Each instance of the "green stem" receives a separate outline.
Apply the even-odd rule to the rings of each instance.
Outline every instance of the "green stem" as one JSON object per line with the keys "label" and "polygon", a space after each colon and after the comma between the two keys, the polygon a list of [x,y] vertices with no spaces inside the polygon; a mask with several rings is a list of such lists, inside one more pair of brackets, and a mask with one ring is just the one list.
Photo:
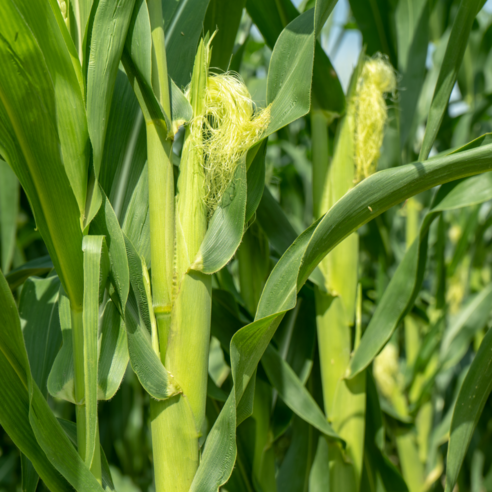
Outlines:
{"label": "green stem", "polygon": [[186,397],[182,394],[164,401],[151,400],[151,418],[152,440],[156,492],[188,492],[198,466],[198,447],[197,434],[192,413]]}
{"label": "green stem", "polygon": [[199,249],[207,228],[207,213],[203,200],[203,171],[199,157],[188,130],[182,157],[179,176],[176,221],[177,225],[176,252],[176,293],[174,299],[170,325],[168,317],[158,316],[159,334],[170,328],[165,347],[161,336],[161,357],[165,362],[165,366],[177,380],[184,393],[163,402],[152,402],[151,414],[156,486],[156,492],[188,492],[198,466],[199,432],[205,425],[205,409],[207,380],[208,350],[210,334],[211,300],[211,277],[198,272],[189,271],[189,267]]}
{"label": "green stem", "polygon": [[[152,284],[153,305],[160,339],[160,346],[161,360],[165,361],[170,322],[170,314],[172,306],[172,288],[175,234],[174,229],[174,179],[172,159],[172,142],[168,137],[168,130],[162,122],[148,121],[147,126],[147,134],[149,177],[149,200],[151,240]],[[171,118],[171,111],[164,31],[164,21],[162,11],[162,5],[160,0],[148,0],[148,4],[152,33],[152,83],[153,89],[165,113]]]}
{"label": "green stem", "polygon": [[[177,379],[188,398],[196,423],[197,430],[201,431],[205,424],[205,411],[211,312],[211,276],[190,270],[190,266],[197,255],[207,229],[207,211],[204,201],[204,172],[200,155],[196,147],[196,138],[201,138],[201,127],[187,132],[181,161],[178,185],[176,222],[177,226],[176,251],[176,275],[177,291],[172,314],[171,333],[166,361],[166,366]],[[200,136],[192,135],[196,131]]]}
{"label": "green stem", "polygon": [[[352,348],[352,328],[355,316],[358,270],[358,234],[351,234],[320,263],[320,268],[325,278],[326,293],[319,289],[315,291],[318,340],[325,412],[337,433],[347,442],[347,448],[344,453],[335,445],[330,444],[329,461],[329,472],[330,490],[358,491],[362,472],[365,416],[365,373],[358,379],[350,382],[343,379],[349,364]],[[313,150],[313,208],[316,219],[327,212],[354,184],[353,143],[353,117],[350,111],[341,122],[333,157],[330,162],[328,142],[327,121],[323,114],[314,110],[311,114]]]}
{"label": "green stem", "polygon": [[[171,312],[177,311],[173,304],[174,254],[175,242],[174,181],[172,159],[172,143],[168,138],[168,129],[161,124],[147,122],[148,151],[152,278],[152,288],[153,304],[159,338],[159,346],[160,356],[166,367],[175,377],[184,390],[183,394],[161,402],[151,401],[151,422],[156,492],[188,492],[198,465],[198,434],[192,409],[186,394],[194,395],[195,389],[190,386],[184,375],[193,372],[194,353],[190,345],[201,342],[201,338],[189,341],[184,336],[184,347],[178,349],[174,346],[168,346],[171,332]],[[149,12],[152,31],[152,83],[154,91],[168,117],[171,118],[170,99],[161,0],[148,0]],[[193,335],[193,327],[183,324],[188,330],[178,330],[180,334]],[[194,305],[194,298],[192,302],[200,316],[204,315],[199,302]],[[182,296],[175,302],[179,305],[183,305]],[[185,311],[190,303],[184,302]],[[180,370],[184,363],[185,370]],[[191,365],[188,355],[192,357]],[[173,332],[172,338],[177,338]]]}
{"label": "green stem", "polygon": [[152,294],[153,304],[160,340],[161,359],[164,361],[167,348],[167,341],[172,299],[173,259],[174,261],[174,179],[171,158],[172,149],[171,144],[166,138],[166,129],[161,125],[152,121],[147,124],[148,165],[149,171],[149,197],[151,256],[152,274]]}

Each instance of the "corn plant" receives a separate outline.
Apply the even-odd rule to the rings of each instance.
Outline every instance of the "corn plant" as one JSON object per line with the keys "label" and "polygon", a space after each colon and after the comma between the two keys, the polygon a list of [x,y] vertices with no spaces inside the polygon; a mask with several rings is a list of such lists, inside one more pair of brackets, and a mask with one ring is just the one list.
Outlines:
{"label": "corn plant", "polygon": [[[489,51],[491,21],[480,0],[350,1],[346,28],[357,26],[364,42],[346,92],[323,46],[332,29],[336,0],[236,0],[1,0],[0,5],[0,370],[0,490],[52,491],[153,490],[157,492],[274,491],[420,492],[430,490],[492,490],[489,452],[492,335],[488,331],[492,291],[489,261],[492,188]],[[465,113],[452,117],[447,108],[455,86],[467,104]],[[430,42],[435,48],[432,64],[426,66]]]}

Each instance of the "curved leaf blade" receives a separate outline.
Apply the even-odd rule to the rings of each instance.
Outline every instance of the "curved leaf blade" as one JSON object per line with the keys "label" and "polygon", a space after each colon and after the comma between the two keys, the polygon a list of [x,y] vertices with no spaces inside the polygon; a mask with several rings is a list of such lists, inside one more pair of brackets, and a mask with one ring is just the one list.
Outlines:
{"label": "curved leaf blade", "polygon": [[245,157],[243,158],[237,168],[234,176],[211,219],[206,233],[197,256],[191,268],[209,274],[215,273],[228,263],[235,253],[242,239],[244,228],[247,196],[246,167]]}
{"label": "curved leaf blade", "polygon": [[27,456],[42,479],[53,491],[67,491],[71,489],[65,479],[77,490],[85,490],[93,492],[102,492],[102,488],[81,459],[64,433],[32,377],[30,372],[28,359],[20,325],[19,315],[13,298],[4,276],[0,273],[0,323],[3,328],[0,332],[0,362],[2,373],[0,380],[3,398],[0,399],[0,422],[22,452]]}
{"label": "curved leaf blade", "polygon": [[430,152],[444,117],[450,96],[457,78],[458,73],[466,48],[470,32],[475,18],[479,10],[483,4],[483,0],[462,0],[455,18],[439,74],[428,116],[426,129],[422,146],[420,151],[419,160],[426,159]]}
{"label": "curved leaf blade", "polygon": [[489,395],[492,390],[492,330],[489,330],[484,338],[461,387],[454,409],[451,426],[446,469],[446,492],[451,492],[454,488],[463,462],[474,431]]}

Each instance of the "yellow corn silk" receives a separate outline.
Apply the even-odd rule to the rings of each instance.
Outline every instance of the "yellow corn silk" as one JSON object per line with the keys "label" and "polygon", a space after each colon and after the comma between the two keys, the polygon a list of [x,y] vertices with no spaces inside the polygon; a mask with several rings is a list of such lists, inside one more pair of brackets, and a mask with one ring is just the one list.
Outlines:
{"label": "yellow corn silk", "polygon": [[396,89],[396,78],[395,71],[387,59],[380,55],[365,62],[361,75],[358,80],[356,92],[351,110],[355,111],[355,127],[354,144],[356,171],[355,181],[359,182],[376,171],[377,162],[379,158],[384,134],[384,127],[387,120],[387,106],[383,95],[389,93],[394,93]]}
{"label": "yellow corn silk", "polygon": [[240,160],[252,146],[260,140],[270,121],[270,106],[261,110],[255,110],[255,105],[246,86],[238,75],[231,73],[217,74],[208,75],[203,114],[196,115],[191,125],[202,130],[196,131],[192,130],[190,136],[195,139],[195,145],[201,148],[201,152],[205,174],[205,195],[204,199],[210,215],[214,212],[233,177]]}

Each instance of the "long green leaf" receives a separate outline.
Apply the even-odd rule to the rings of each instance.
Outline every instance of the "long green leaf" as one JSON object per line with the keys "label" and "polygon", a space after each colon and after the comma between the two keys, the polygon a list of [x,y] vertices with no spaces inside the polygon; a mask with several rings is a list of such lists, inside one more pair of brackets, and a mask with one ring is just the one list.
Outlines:
{"label": "long green leaf", "polygon": [[234,2],[230,2],[227,0],[210,0],[204,22],[204,32],[208,32],[212,33],[217,30],[212,45],[213,46],[210,66],[227,72],[232,56],[236,37],[246,2],[246,0],[238,0]]}
{"label": "long green leaf", "polygon": [[297,235],[292,225],[277,201],[272,195],[268,188],[264,188],[264,192],[257,210],[257,219],[274,249],[281,255],[282,255],[295,240]]}
{"label": "long green leaf", "polygon": [[47,385],[49,393],[53,396],[70,402],[76,404],[74,380],[74,359],[72,339],[72,327],[70,307],[70,301],[63,290],[59,293],[58,306],[58,315],[61,331],[63,341],[62,346],[55,359],[48,378]]}
{"label": "long green leaf", "polygon": [[457,482],[458,476],[475,429],[489,395],[492,390],[492,330],[489,330],[484,338],[461,387],[453,412],[447,458],[446,477],[446,492],[451,492]]}
{"label": "long green leaf", "polygon": [[30,261],[19,267],[9,272],[6,277],[11,289],[13,290],[25,282],[26,279],[32,276],[40,276],[49,273],[53,268],[53,264],[48,254],[47,256],[40,257]]}
{"label": "long green leaf", "polygon": [[89,19],[93,2],[93,0],[73,0],[68,3],[69,7],[73,13],[73,17],[75,21],[71,23],[70,28],[71,34],[78,51],[81,60],[82,58],[84,37]]}
{"label": "long green leaf", "polygon": [[[290,0],[248,0],[246,5],[248,12],[259,29],[268,46],[273,50],[281,34],[283,29],[300,15]],[[325,111],[332,114],[341,114],[345,108],[345,96],[337,75],[328,57],[320,44],[315,42],[314,63],[312,70],[313,76],[313,92],[318,106]],[[316,26],[316,39],[322,27],[337,2],[332,0],[320,2],[321,8],[317,8],[315,21]],[[302,80],[304,84],[308,84],[307,77]],[[290,68],[295,70],[295,66]]]}
{"label": "long green leaf", "polygon": [[245,219],[247,194],[246,167],[245,157],[238,166],[233,179],[227,189],[211,219],[206,233],[198,254],[192,266],[193,269],[209,274],[215,273],[228,263],[238,248],[243,235]]}
{"label": "long green leaf", "polygon": [[[267,136],[304,115],[309,111],[311,103],[311,78],[306,74],[312,74],[313,68],[315,39],[314,20],[314,11],[310,10],[295,19],[282,31],[273,50],[268,73],[267,86],[267,104],[272,104],[271,111],[271,120],[265,136]],[[289,57],[285,57],[285,53],[289,53]]]}
{"label": "long green leaf", "polygon": [[45,397],[47,396],[47,382],[49,374],[62,340],[58,310],[58,302],[60,287],[60,280],[55,276],[44,279],[32,278],[26,281],[19,301],[19,311],[24,338],[32,375],[38,386]]}
{"label": "long green leaf", "polygon": [[462,359],[465,354],[470,342],[476,334],[486,326],[491,311],[492,301],[492,285],[488,285],[470,299],[445,331],[442,338],[439,357],[440,359],[439,367],[445,370],[455,366]]}
{"label": "long green leaf", "polygon": [[132,367],[143,387],[153,398],[164,400],[181,392],[177,383],[162,364],[159,357],[155,352],[152,346],[151,336],[152,332],[150,307],[145,286],[144,273],[143,269],[146,268],[131,242],[125,238],[132,285],[125,312],[125,319],[128,341],[128,348]]}
{"label": "long green leaf", "polygon": [[85,444],[86,448],[84,454],[86,465],[90,468],[94,455],[96,443],[97,427],[98,350],[99,308],[100,277],[104,283],[107,276],[104,272],[103,264],[105,260],[104,255],[108,253],[105,247],[104,236],[85,236],[83,242],[84,264],[84,292],[83,315],[83,335],[85,407],[85,429],[86,433]]}
{"label": "long green leaf", "polygon": [[122,227],[123,231],[130,241],[135,247],[138,253],[144,260],[146,264],[150,264],[150,236],[149,213],[149,197],[148,170],[146,165],[141,175],[138,183],[133,192]]}
{"label": "long green leaf", "polygon": [[383,418],[379,402],[379,398],[374,380],[370,371],[367,371],[367,402],[365,435],[364,444],[365,448],[364,459],[364,472],[361,483],[361,492],[408,492],[408,488],[400,473],[397,468],[386,455],[384,451],[384,435]]}
{"label": "long green leaf", "polygon": [[[318,433],[299,418],[294,418],[292,429],[292,442],[280,467],[276,478],[277,484],[277,489],[284,492],[302,492],[313,491],[310,482],[310,473],[317,443],[315,439]],[[326,459],[325,466],[328,461]]]}
{"label": "long green leaf", "polygon": [[368,54],[372,56],[377,52],[383,53],[390,57],[391,62],[396,66],[396,53],[392,34],[393,30],[392,21],[391,2],[387,0],[373,0],[369,1],[361,0],[350,0],[350,6],[355,17],[359,28],[363,35],[363,39],[364,43],[367,47]]}
{"label": "long green leaf", "polygon": [[19,183],[14,173],[7,163],[0,159],[0,240],[1,252],[0,265],[3,272],[8,273],[12,262],[15,249],[15,243],[17,227],[17,217],[19,209]]}
{"label": "long green leaf", "polygon": [[105,307],[101,323],[101,329],[100,348],[98,370],[98,400],[108,400],[112,398],[120,386],[128,364],[129,359],[127,339],[123,321],[114,303],[110,299]]}
{"label": "long green leaf", "polygon": [[332,438],[339,438],[326,419],[323,413],[316,403],[311,395],[299,379],[288,363],[284,361],[273,347],[270,344],[265,351],[261,360],[262,365],[271,383],[284,401],[298,416],[326,435]]}
{"label": "long green leaf", "polygon": [[175,82],[179,88],[184,88],[191,80],[191,75],[197,47],[199,39],[202,33],[203,25],[209,2],[209,0],[181,0],[178,4],[169,22],[165,18],[165,27],[166,52],[168,67],[168,74]]}
{"label": "long green leaf", "polygon": [[400,126],[400,141],[404,146],[409,135],[423,83],[425,78],[425,65],[428,47],[429,29],[429,4],[428,0],[403,0],[398,3],[396,14],[396,28],[398,47],[398,68],[401,75],[399,97],[401,111]]}
{"label": "long green leaf", "polygon": [[104,166],[100,169],[99,181],[106,195],[110,201],[117,217],[122,222],[133,192],[144,168],[147,157],[145,124],[138,102],[124,72],[119,70],[116,79],[104,148]]}
{"label": "long green leaf", "polygon": [[[247,189],[246,222],[247,222],[252,218],[258,207],[263,196],[265,184],[265,162],[268,139],[264,139],[258,148],[254,147],[248,152],[247,159]],[[248,165],[250,158],[250,154],[254,155],[251,159],[251,164]]]}
{"label": "long green leaf", "polygon": [[104,146],[114,88],[118,72],[118,67],[122,54],[135,3],[135,0],[99,0],[93,19],[88,31],[91,35],[90,41],[90,54],[87,62],[87,105],[88,127],[93,149],[95,174],[98,178],[103,158]]}
{"label": "long green leaf", "polygon": [[456,81],[458,72],[464,55],[468,40],[469,35],[475,18],[483,3],[482,0],[462,0],[455,19],[439,74],[428,116],[426,129],[419,157],[420,160],[427,158],[430,152],[435,140],[444,117],[445,113],[452,90]]}
{"label": "long green leaf", "polygon": [[91,226],[91,234],[104,236],[106,240],[110,264],[110,271],[109,269],[110,280],[116,291],[120,313],[124,313],[130,285],[130,276],[124,238],[115,213],[108,199],[104,196],[102,205]]}
{"label": "long green leaf", "polygon": [[[105,491],[113,491],[115,490],[109,467],[102,445],[100,449],[101,455],[102,479],[102,484]],[[77,427],[75,423],[64,419],[58,418],[58,421],[68,437],[74,446],[77,447]]]}
{"label": "long green leaf", "polygon": [[463,207],[482,202],[492,198],[492,174],[486,174],[482,176],[473,177],[446,185],[441,188],[435,198],[432,206],[424,220],[418,237],[406,253],[379,303],[351,362],[348,377],[353,377],[368,366],[389,339],[398,324],[411,307],[419,291],[422,281],[426,263],[429,227],[441,211]]}
{"label": "long green leaf", "polygon": [[28,359],[20,325],[19,315],[13,298],[3,273],[0,277],[0,322],[3,329],[0,334],[0,362],[2,373],[0,381],[3,398],[0,401],[0,423],[19,448],[29,459],[40,476],[50,489],[56,491],[68,491],[69,487],[65,479],[77,490],[101,492],[102,488],[90,471],[84,464],[64,433],[32,377],[30,371]]}
{"label": "long green leaf", "polygon": [[[69,55],[56,51],[64,46],[64,42],[52,47],[59,31],[50,6],[42,2],[29,7],[26,3],[8,0],[0,4],[0,16],[10,21],[4,25],[0,42],[0,151],[16,174],[28,197],[39,229],[67,293],[73,302],[80,308],[82,303],[82,254],[81,249],[82,233],[80,225],[81,206],[85,201],[85,179],[87,167],[85,160],[88,142],[83,139],[85,114],[79,110],[82,99],[80,88],[75,76],[70,75],[73,68]],[[50,61],[48,66],[39,45],[48,50]],[[55,91],[53,80],[60,80],[61,89]],[[53,27],[40,26],[44,18]],[[54,36],[52,40],[48,33],[52,28]],[[68,120],[66,128],[58,125]],[[25,18],[32,20],[30,25],[26,24]],[[35,32],[40,33],[38,40],[34,36]],[[21,9],[25,10],[25,17],[20,14]],[[72,154],[74,160],[66,161]]]}
{"label": "long green leaf", "polygon": [[377,173],[364,181],[350,191],[319,221],[306,230],[285,253],[270,275],[260,300],[255,322],[239,330],[233,337],[231,343],[231,359],[234,387],[208,438],[201,464],[193,483],[192,490],[214,490],[229,477],[235,454],[236,401],[240,400],[268,344],[285,312],[295,306],[297,292],[324,256],[352,232],[392,206],[420,192],[446,182],[487,171],[492,169],[491,144],[485,146],[430,160],[424,163],[415,163]]}
{"label": "long green leaf", "polygon": [[85,114],[84,101],[79,79],[81,70],[78,60],[74,60],[64,40],[53,11],[48,2],[40,2],[34,5],[27,0],[15,0],[15,5],[34,36],[41,52],[54,85],[55,107],[55,112],[51,115],[52,123],[56,125],[61,146],[61,157],[73,192],[76,198],[82,215],[85,208],[89,152],[87,123]]}

